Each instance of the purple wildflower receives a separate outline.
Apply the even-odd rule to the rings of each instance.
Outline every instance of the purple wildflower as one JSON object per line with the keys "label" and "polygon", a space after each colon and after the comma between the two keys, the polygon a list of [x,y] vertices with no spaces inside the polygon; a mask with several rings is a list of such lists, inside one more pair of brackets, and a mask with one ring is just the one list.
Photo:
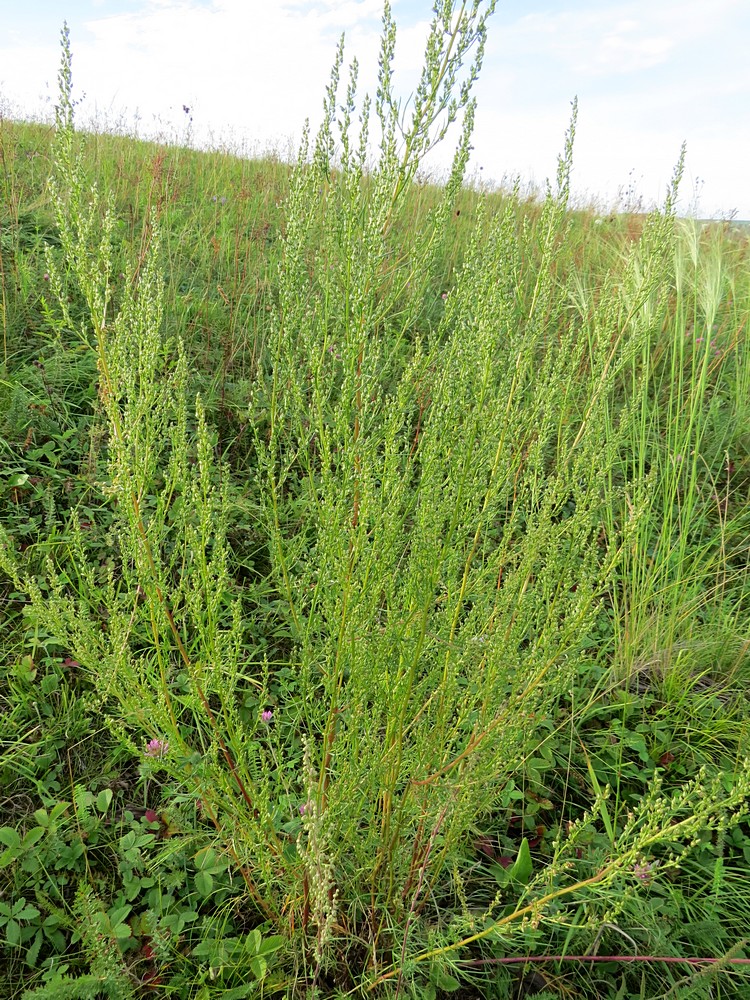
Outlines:
{"label": "purple wildflower", "polygon": [[166,754],[169,748],[169,744],[168,741],[155,738],[148,742],[145,752],[146,756],[154,758],[163,758]]}
{"label": "purple wildflower", "polygon": [[636,878],[644,884],[647,885],[651,883],[654,869],[658,866],[658,861],[652,862],[637,863],[633,865],[633,873]]}
{"label": "purple wildflower", "polygon": [[261,719],[264,723],[268,723],[272,720],[273,716],[273,711],[269,709],[265,710],[261,713]]}

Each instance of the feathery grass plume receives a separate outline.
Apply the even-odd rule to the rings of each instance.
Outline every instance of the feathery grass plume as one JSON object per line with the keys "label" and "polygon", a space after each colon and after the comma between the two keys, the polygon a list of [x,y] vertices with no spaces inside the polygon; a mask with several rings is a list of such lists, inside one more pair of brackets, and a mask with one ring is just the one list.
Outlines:
{"label": "feathery grass plume", "polygon": [[[633,316],[647,331],[639,351],[631,353],[621,384],[629,399],[629,411],[620,429],[626,445],[617,478],[650,475],[659,481],[658,506],[641,523],[634,546],[625,553],[619,584],[614,590],[619,668],[623,675],[637,674],[663,681],[673,670],[699,672],[709,669],[717,647],[739,646],[746,627],[750,581],[743,556],[750,522],[746,505],[730,503],[732,458],[744,449],[741,429],[746,407],[735,402],[727,406],[729,385],[721,386],[728,373],[721,363],[726,354],[740,379],[748,379],[747,355],[719,331],[731,328],[731,277],[715,245],[701,247],[696,223],[681,221],[669,230],[652,224],[631,256],[630,272],[646,275],[649,265],[654,272],[650,290],[629,295],[638,310]],[[667,204],[673,205],[683,160],[679,164]],[[715,623],[707,630],[701,622],[708,617]]]}

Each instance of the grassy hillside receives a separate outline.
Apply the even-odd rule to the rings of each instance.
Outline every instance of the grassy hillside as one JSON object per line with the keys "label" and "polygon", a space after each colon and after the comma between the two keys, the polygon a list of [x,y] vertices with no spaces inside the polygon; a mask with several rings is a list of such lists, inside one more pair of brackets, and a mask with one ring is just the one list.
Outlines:
{"label": "grassy hillside", "polygon": [[[353,86],[338,108],[329,92],[327,119],[295,166],[74,132],[69,78],[65,73],[56,128],[1,120],[0,605],[3,623],[0,665],[0,992],[4,997],[231,998],[266,996],[681,998],[750,996],[747,945],[748,810],[750,447],[750,243],[741,230],[675,218],[673,187],[661,213],[603,218],[567,207],[575,118],[548,197],[525,202],[516,191],[486,194],[462,184],[470,131],[465,127],[450,180],[441,188],[418,181],[420,159],[442,122],[439,87],[423,90],[423,115],[400,142],[387,72],[392,46],[386,17],[380,93],[372,115],[380,159],[369,165],[358,144]],[[481,21],[444,52],[446,79],[481,48]]]}

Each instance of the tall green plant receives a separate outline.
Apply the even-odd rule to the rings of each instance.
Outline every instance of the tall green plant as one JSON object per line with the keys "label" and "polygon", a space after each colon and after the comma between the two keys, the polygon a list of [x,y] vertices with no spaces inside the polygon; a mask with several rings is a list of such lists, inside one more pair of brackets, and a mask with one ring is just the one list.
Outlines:
{"label": "tall green plant", "polygon": [[[350,113],[341,122],[342,157],[335,176],[330,165],[332,114],[324,121],[311,163],[304,145],[292,190],[280,285],[280,314],[271,342],[270,427],[259,439],[260,485],[277,589],[284,595],[306,702],[307,814],[314,818],[317,853],[325,855],[325,880],[314,894],[317,928],[366,927],[375,963],[416,925],[429,900],[448,892],[470,833],[506,804],[513,780],[539,740],[529,720],[554,717],[561,697],[585,666],[620,559],[649,513],[652,484],[643,469],[606,495],[602,486],[619,470],[624,431],[610,428],[611,401],[623,372],[647,347],[650,302],[664,283],[672,246],[673,192],[663,215],[655,215],[622,283],[607,280],[589,329],[566,315],[567,288],[561,285],[575,111],[555,190],[549,189],[538,224],[517,230],[513,205],[490,222],[481,217],[466,261],[437,326],[423,338],[399,318],[391,275],[397,261],[407,285],[429,272],[427,245],[395,246],[399,185],[387,182],[398,161],[387,142],[368,185],[363,185],[361,164],[348,156]],[[518,302],[525,259],[537,261],[528,301]],[[611,860],[610,874],[632,865],[636,840]],[[615,499],[628,500],[630,514],[613,527],[607,513]],[[464,132],[453,169],[460,175],[469,134]],[[326,107],[332,109],[341,60],[339,55]],[[394,137],[397,123],[385,116],[383,134]],[[322,196],[326,226],[314,226]],[[344,107],[353,108],[353,76]]]}
{"label": "tall green plant", "polygon": [[[163,337],[163,282],[157,266],[159,232],[154,216],[149,220],[144,251],[127,276],[119,310],[113,310],[110,280],[114,218],[110,203],[87,184],[73,130],[69,41],[66,27],[62,37],[61,99],[51,188],[63,253],[47,257],[51,286],[57,293],[60,311],[56,326],[60,336],[77,336],[97,353],[99,401],[109,427],[107,480],[100,485],[116,513],[111,538],[112,560],[107,571],[87,557],[85,532],[74,517],[70,570],[61,574],[48,564],[50,592],[43,595],[34,578],[24,580],[35,616],[93,676],[102,704],[119,704],[117,727],[136,754],[143,755],[149,737],[170,750],[176,780],[188,785],[218,830],[223,826],[218,817],[243,808],[253,819],[258,812],[248,789],[249,777],[231,751],[231,732],[237,721],[233,699],[242,628],[239,606],[228,574],[226,534],[228,511],[226,481],[214,467],[210,435],[200,398],[190,407],[187,394],[187,366],[182,346]],[[78,289],[88,308],[85,322],[77,325],[67,309],[67,283]],[[246,873],[249,889],[263,912],[274,913],[273,902],[258,895],[252,877]],[[19,569],[8,559],[7,538],[2,561],[17,577]]]}

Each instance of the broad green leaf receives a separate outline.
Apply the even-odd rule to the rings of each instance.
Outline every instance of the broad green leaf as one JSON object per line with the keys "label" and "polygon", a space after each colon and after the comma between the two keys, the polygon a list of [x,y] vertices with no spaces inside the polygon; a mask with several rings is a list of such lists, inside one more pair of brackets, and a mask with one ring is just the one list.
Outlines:
{"label": "broad green leaf", "polygon": [[454,992],[460,988],[460,984],[458,980],[447,972],[437,963],[431,963],[430,970],[430,984],[439,990],[450,993]]}
{"label": "broad green leaf", "polygon": [[268,955],[282,948],[286,945],[286,938],[281,935],[273,935],[264,939],[257,951],[258,954],[263,955]]}
{"label": "broad green leaf", "polygon": [[59,688],[59,678],[54,674],[49,674],[42,678],[40,689],[44,695],[48,695],[58,690]]}
{"label": "broad green leaf", "polygon": [[520,846],[517,858],[514,864],[510,870],[510,877],[524,885],[528,883],[532,874],[532,861],[528,841],[525,837]]}
{"label": "broad green leaf", "polygon": [[130,914],[133,907],[127,904],[122,906],[114,908],[108,911],[108,916],[113,927],[118,924],[122,923]]}
{"label": "broad green leaf", "polygon": [[506,886],[510,880],[510,869],[505,868],[501,865],[497,864],[490,865],[490,871],[499,886]]}

